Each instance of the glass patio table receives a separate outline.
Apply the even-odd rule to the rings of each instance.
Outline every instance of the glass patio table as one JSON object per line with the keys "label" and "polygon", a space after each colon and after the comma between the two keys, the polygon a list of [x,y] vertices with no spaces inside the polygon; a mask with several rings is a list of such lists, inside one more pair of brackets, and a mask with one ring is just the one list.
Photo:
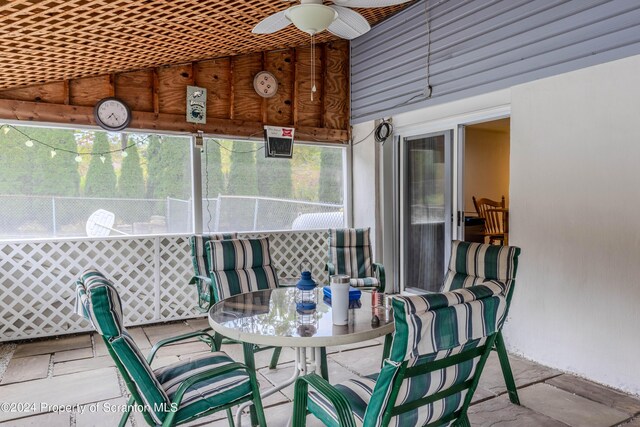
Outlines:
{"label": "glass patio table", "polygon": [[[394,329],[393,318],[390,308],[372,306],[372,293],[363,291],[359,303],[350,305],[347,325],[333,325],[330,301],[323,299],[322,288],[316,288],[318,302],[314,311],[298,311],[296,304],[296,287],[283,287],[240,294],[220,301],[212,306],[209,312],[209,323],[213,330],[222,336],[242,342],[244,346],[245,362],[250,369],[255,369],[252,344],[282,347],[292,347],[295,351],[294,371],[292,377],[261,394],[266,397],[290,385],[301,375],[311,372],[321,372],[322,353],[325,347],[361,342],[390,334]],[[238,422],[242,410],[251,403],[247,402],[237,413]]]}

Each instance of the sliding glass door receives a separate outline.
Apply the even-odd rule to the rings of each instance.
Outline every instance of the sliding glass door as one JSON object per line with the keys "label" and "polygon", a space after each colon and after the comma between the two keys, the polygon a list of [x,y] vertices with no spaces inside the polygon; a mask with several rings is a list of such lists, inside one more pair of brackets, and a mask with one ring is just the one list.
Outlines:
{"label": "sliding glass door", "polygon": [[452,138],[451,131],[440,133],[404,138],[401,150],[403,154],[401,168],[403,193],[401,203],[401,237],[402,255],[401,280],[405,291],[438,291],[442,285],[447,258],[450,251],[452,224],[451,194],[452,180]]}

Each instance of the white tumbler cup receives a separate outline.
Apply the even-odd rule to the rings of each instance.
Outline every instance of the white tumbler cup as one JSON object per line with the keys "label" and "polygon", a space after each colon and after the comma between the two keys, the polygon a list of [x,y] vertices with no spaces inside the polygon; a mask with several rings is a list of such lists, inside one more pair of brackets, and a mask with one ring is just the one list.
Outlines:
{"label": "white tumbler cup", "polygon": [[346,325],[348,321],[349,292],[350,284],[350,277],[346,275],[334,275],[330,277],[331,297],[332,316],[333,324],[338,325]]}

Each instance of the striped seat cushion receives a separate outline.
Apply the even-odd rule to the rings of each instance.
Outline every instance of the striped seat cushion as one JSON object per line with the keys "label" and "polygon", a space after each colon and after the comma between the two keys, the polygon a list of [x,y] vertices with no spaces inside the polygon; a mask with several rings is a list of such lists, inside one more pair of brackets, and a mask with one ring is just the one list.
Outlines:
{"label": "striped seat cushion", "polygon": [[122,307],[119,295],[115,287],[106,277],[96,270],[87,270],[81,275],[81,279],[76,283],[78,299],[75,310],[84,316],[88,315],[91,322],[95,329],[110,344],[116,358],[132,380],[146,408],[151,408],[147,411],[155,423],[161,424],[166,415],[164,408],[169,404],[168,397],[155,377],[151,368],[133,340],[128,334],[123,325]]}
{"label": "striped seat cushion", "polygon": [[154,374],[154,373],[132,338],[126,332],[119,337],[109,340],[114,352],[129,376],[132,380],[146,408],[148,413],[156,423],[161,424],[166,416],[165,410],[169,407],[170,403],[169,397]]}
{"label": "striped seat cushion", "polygon": [[237,233],[215,233],[217,234],[197,235],[192,235],[189,239],[195,276],[208,277],[208,264],[206,246],[209,241],[214,240],[222,240],[237,239]]}
{"label": "striped seat cushion", "polygon": [[[176,416],[176,422],[179,423],[209,410],[213,407],[224,405],[251,394],[251,386],[249,376],[244,370],[236,370],[196,383],[187,390],[179,407]],[[235,362],[223,352],[219,351],[196,357],[192,359],[178,362],[155,370],[154,373],[162,388],[169,398],[173,398],[181,383],[194,375]]]}
{"label": "striped seat cushion", "polygon": [[351,278],[350,281],[350,285],[353,287],[371,287],[376,286],[376,288],[380,284],[377,278],[373,277],[366,277],[364,278]]}
{"label": "striped seat cushion", "polygon": [[108,338],[120,336],[124,330],[122,304],[118,293],[114,286],[106,277],[96,270],[90,269],[83,273],[79,282],[76,286],[77,292],[76,313],[83,315],[88,315],[93,327],[102,335]]}
{"label": "striped seat cushion", "polygon": [[331,229],[329,237],[329,261],[336,269],[329,274],[343,274],[348,275],[353,278],[369,278],[373,276],[373,265],[370,240],[370,228],[364,229]]}
{"label": "striped seat cushion", "polygon": [[520,248],[507,246],[500,246],[485,244],[454,241],[452,245],[452,253],[447,274],[443,286],[442,292],[476,285],[489,280],[495,280],[505,283],[508,291],[515,278],[517,267],[517,262],[520,252]]}
{"label": "striped seat cushion", "polygon": [[271,264],[269,242],[267,238],[248,239],[213,241],[208,242],[208,248],[210,267],[214,296],[216,301],[235,295],[263,289],[270,289],[278,287],[278,282],[276,270]]}

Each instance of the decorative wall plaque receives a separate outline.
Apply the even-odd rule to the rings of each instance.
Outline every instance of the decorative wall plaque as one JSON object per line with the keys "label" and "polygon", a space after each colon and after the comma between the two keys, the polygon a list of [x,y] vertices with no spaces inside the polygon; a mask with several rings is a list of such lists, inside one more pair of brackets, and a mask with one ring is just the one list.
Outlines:
{"label": "decorative wall plaque", "polygon": [[206,124],[206,110],[207,90],[204,88],[193,86],[187,86],[186,111],[186,121],[191,123]]}

